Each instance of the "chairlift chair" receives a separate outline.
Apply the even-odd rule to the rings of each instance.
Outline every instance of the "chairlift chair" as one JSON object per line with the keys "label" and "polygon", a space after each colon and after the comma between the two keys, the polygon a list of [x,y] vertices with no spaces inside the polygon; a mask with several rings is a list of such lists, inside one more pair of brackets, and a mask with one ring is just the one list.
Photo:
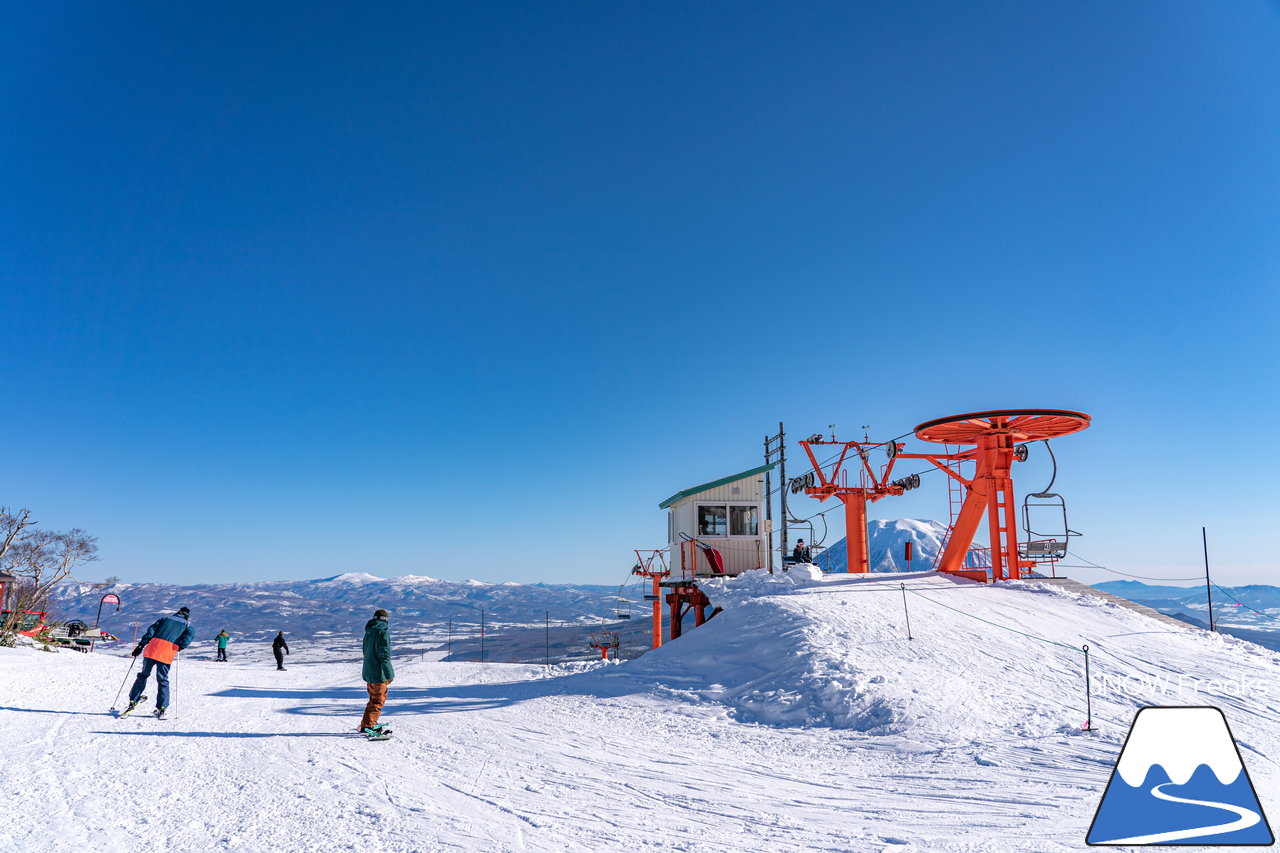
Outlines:
{"label": "chairlift chair", "polygon": [[[1070,537],[1082,535],[1068,526],[1065,498],[1059,494],[1050,491],[1056,479],[1057,468],[1056,457],[1046,439],[1044,443],[1053,463],[1053,471],[1050,482],[1043,491],[1025,495],[1023,503],[1023,527],[1027,540],[1019,545],[1020,556],[1026,559],[1044,561],[1063,559],[1067,555]],[[1037,514],[1039,518],[1061,518],[1061,524],[1053,524],[1053,531],[1036,530],[1031,517],[1033,510],[1041,510]]]}

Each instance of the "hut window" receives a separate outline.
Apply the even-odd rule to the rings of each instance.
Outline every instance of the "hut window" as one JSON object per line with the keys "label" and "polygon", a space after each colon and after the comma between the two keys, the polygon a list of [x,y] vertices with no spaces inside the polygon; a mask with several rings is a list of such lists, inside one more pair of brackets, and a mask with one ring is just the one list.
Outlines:
{"label": "hut window", "polygon": [[730,536],[757,537],[759,533],[759,507],[753,504],[702,504],[697,507],[698,536],[707,537],[726,537]]}
{"label": "hut window", "polygon": [[727,536],[727,531],[726,505],[699,505],[698,510],[698,536]]}
{"label": "hut window", "polygon": [[729,507],[730,513],[730,534],[736,536],[758,536],[758,530],[757,506],[743,505]]}

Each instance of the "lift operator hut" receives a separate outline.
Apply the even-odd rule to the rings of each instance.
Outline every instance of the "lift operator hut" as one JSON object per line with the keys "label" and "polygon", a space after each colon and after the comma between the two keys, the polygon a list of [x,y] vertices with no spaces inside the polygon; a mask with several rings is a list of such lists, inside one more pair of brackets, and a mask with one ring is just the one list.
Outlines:
{"label": "lift operator hut", "polygon": [[673,577],[712,576],[712,568],[701,549],[681,546],[691,538],[720,552],[725,575],[733,575],[767,566],[769,555],[764,508],[764,473],[775,466],[766,465],[680,491],[660,504],[660,508],[668,510],[668,536],[670,563]]}

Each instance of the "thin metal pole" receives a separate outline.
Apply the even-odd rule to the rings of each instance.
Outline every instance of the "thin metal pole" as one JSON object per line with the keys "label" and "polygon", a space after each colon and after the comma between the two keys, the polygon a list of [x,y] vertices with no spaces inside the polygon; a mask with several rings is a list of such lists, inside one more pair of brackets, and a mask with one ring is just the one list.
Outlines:
{"label": "thin metal pole", "polygon": [[452,622],[451,617],[448,621],[447,648],[447,656],[451,656],[452,634]]}
{"label": "thin metal pole", "polygon": [[909,612],[907,602],[907,592],[905,587],[905,583],[899,583],[902,591],[904,607],[904,612],[906,619],[906,623],[908,636],[908,640],[913,640],[910,627],[909,616]]}
{"label": "thin metal pole", "polygon": [[1216,631],[1213,615],[1210,578],[1209,561],[1207,547],[1207,533],[1206,528],[1202,526],[1202,538],[1204,549],[1206,592],[1208,604],[1209,628],[1212,631]]}
{"label": "thin metal pole", "polygon": [[545,627],[545,661],[547,669],[549,670],[550,663],[549,654],[549,611],[544,611]]}
{"label": "thin metal pole", "polygon": [[1085,657],[1086,691],[1087,705],[1087,719],[1083,731],[1094,731],[1092,724],[1091,693],[1090,667],[1089,660],[1089,646],[1086,644],[1082,646]]}
{"label": "thin metal pole", "polygon": [[485,612],[483,608],[481,610],[481,625],[480,638],[481,642],[480,655],[480,662],[485,663]]}
{"label": "thin metal pole", "polygon": [[136,664],[137,658],[133,656],[124,680],[114,699],[110,710],[115,711],[117,710],[116,706],[118,702],[120,694],[123,692],[124,686],[126,684],[134,666]]}
{"label": "thin metal pole", "polygon": [[779,428],[780,488],[781,532],[780,554],[784,571],[786,567],[785,561],[788,545],[788,511],[787,502],[788,482],[786,476],[785,438],[784,423],[780,420]]}
{"label": "thin metal pole", "polygon": [[[765,475],[766,526],[768,538],[768,572],[773,575],[773,558],[772,503],[771,470],[766,470]],[[765,456],[764,461],[767,466],[771,463],[771,440],[767,435],[764,440]]]}

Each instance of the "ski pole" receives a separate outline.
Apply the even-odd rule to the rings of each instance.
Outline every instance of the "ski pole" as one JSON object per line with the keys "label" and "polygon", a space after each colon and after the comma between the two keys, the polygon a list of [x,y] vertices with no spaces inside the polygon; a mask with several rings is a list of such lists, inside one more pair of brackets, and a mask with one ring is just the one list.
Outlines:
{"label": "ski pole", "polygon": [[115,711],[117,710],[116,706],[118,702],[119,696],[123,690],[125,685],[127,682],[137,658],[133,657],[131,661],[125,677],[119,689],[110,709],[110,711]]}

